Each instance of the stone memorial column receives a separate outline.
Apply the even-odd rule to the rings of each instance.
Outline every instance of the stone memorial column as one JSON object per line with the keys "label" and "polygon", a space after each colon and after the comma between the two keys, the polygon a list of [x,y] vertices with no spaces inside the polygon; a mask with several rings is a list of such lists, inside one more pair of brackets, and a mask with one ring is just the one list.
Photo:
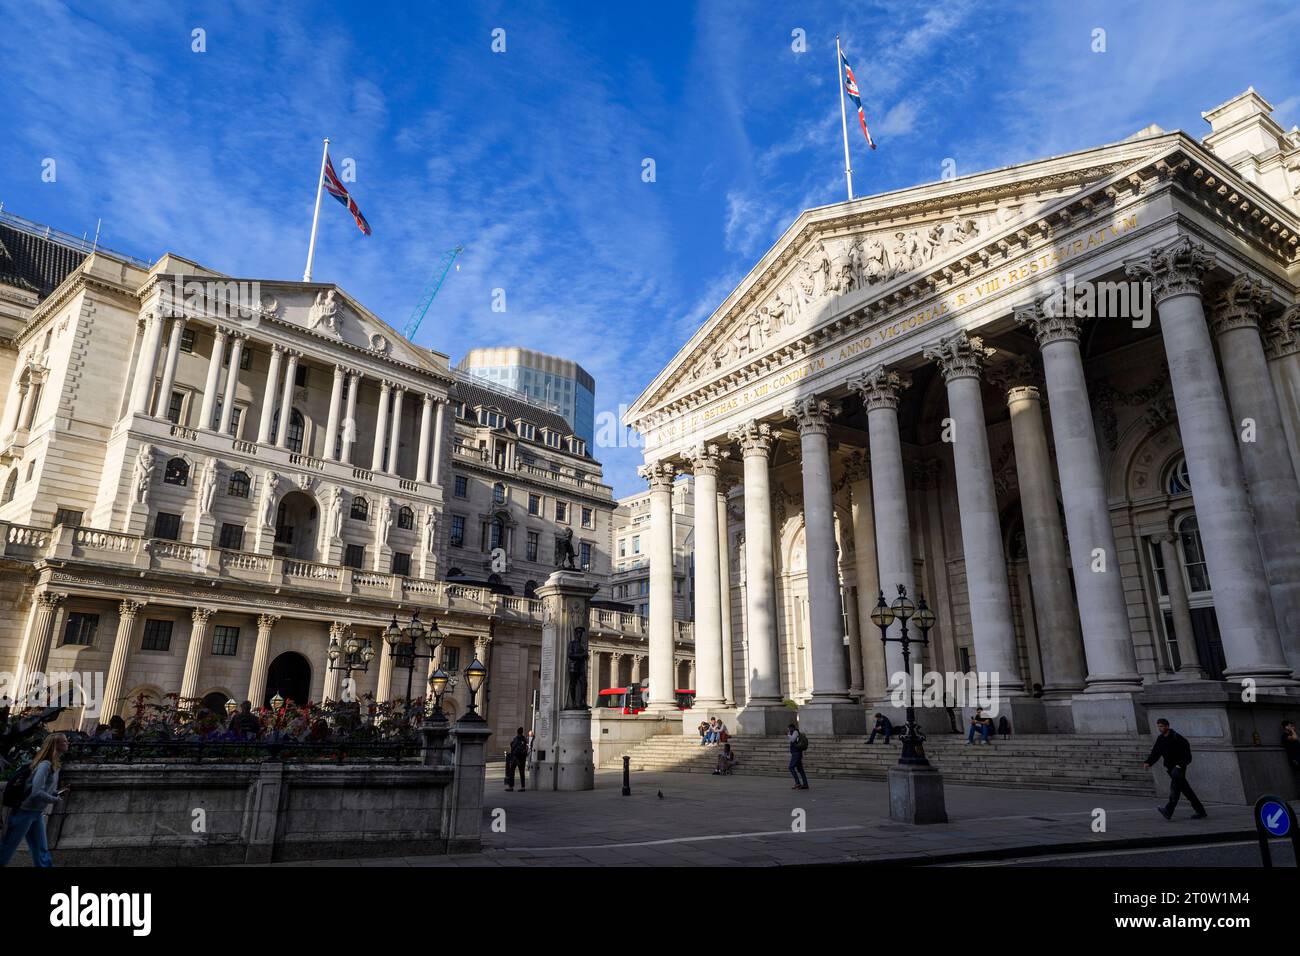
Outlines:
{"label": "stone memorial column", "polygon": [[561,569],[554,572],[536,593],[543,603],[540,700],[536,732],[537,766],[534,786],[541,790],[564,791],[589,790],[594,788],[594,757],[591,736],[591,715],[586,687],[587,662],[590,652],[587,638],[591,599],[600,588],[584,572]]}

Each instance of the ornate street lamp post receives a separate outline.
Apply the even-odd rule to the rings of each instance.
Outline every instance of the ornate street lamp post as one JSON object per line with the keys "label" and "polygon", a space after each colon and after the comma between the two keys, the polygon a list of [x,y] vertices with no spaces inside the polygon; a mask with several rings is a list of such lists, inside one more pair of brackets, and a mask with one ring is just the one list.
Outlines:
{"label": "ornate street lamp post", "polygon": [[[412,613],[411,622],[405,627],[399,626],[395,614],[384,632],[384,637],[390,648],[396,666],[405,667],[408,671],[404,710],[405,720],[410,723],[411,698],[413,674],[417,660],[433,660],[444,638],[435,620],[426,628],[420,620],[418,610]],[[427,644],[429,653],[420,653],[419,647],[422,642]]]}
{"label": "ornate street lamp post", "polygon": [[[898,585],[898,596],[891,605],[887,604],[881,589],[878,603],[871,613],[871,620],[880,628],[882,643],[896,642],[901,644],[904,670],[904,685],[907,689],[906,720],[904,732],[900,736],[902,746],[899,763],[918,766],[931,766],[924,752],[924,737],[916,722],[914,704],[915,689],[912,685],[910,647],[913,642],[928,646],[928,632],[933,627],[935,616],[928,607],[923,596],[919,596],[916,605],[907,597],[905,585]],[[888,637],[888,628],[896,619],[900,624],[900,637]],[[921,634],[920,638],[909,637],[908,620],[913,621]]]}
{"label": "ornate street lamp post", "polygon": [[336,633],[331,638],[327,654],[329,671],[345,671],[345,679],[349,679],[352,672],[356,671],[365,672],[374,656],[375,650],[370,640],[361,638],[349,631],[348,637],[341,645]]}
{"label": "ornate street lamp post", "polygon": [[470,696],[467,712],[464,719],[473,719],[482,720],[483,718],[477,714],[476,699],[478,691],[482,688],[487,676],[487,669],[477,658],[466,668],[464,673]]}

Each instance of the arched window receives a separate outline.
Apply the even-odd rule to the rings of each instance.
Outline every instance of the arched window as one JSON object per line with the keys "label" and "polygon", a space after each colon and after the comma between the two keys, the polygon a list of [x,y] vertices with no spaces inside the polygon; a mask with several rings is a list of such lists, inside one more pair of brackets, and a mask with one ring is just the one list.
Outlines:
{"label": "arched window", "polygon": [[171,458],[167,463],[164,474],[164,483],[187,486],[189,477],[189,465],[182,457]]}
{"label": "arched window", "polygon": [[296,409],[291,409],[289,424],[286,436],[286,446],[295,453],[301,453],[302,451],[305,423],[302,414]]}
{"label": "arched window", "polygon": [[489,550],[493,550],[503,547],[505,540],[505,526],[504,522],[500,517],[496,517],[492,521],[490,525]]}
{"label": "arched window", "polygon": [[11,502],[15,496],[18,474],[17,467],[11,470],[4,486],[3,499],[0,504],[7,504]]}
{"label": "arched window", "polygon": [[1173,495],[1188,493],[1191,489],[1189,473],[1185,456],[1180,455],[1168,471],[1165,483],[1166,493]]}
{"label": "arched window", "polygon": [[250,479],[248,473],[241,471],[236,471],[231,473],[228,482],[227,495],[242,498],[248,498],[250,493]]}
{"label": "arched window", "polygon": [[414,528],[414,511],[408,506],[402,506],[398,512],[397,524],[400,529],[405,529],[410,530]]}
{"label": "arched window", "polygon": [[352,519],[356,520],[365,521],[368,519],[368,501],[363,497],[358,495],[352,498],[350,515]]}
{"label": "arched window", "polygon": [[506,500],[506,487],[502,482],[496,482],[493,488],[493,499],[495,504],[504,504]]}
{"label": "arched window", "polygon": [[1177,527],[1183,552],[1183,561],[1187,576],[1188,590],[1193,593],[1211,591],[1211,585],[1197,519],[1194,514],[1188,514],[1178,522]]}

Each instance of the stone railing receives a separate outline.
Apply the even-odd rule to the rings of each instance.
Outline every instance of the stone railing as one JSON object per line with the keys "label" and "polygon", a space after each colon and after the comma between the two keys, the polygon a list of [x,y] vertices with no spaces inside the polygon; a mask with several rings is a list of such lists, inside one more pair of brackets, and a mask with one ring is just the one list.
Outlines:
{"label": "stone railing", "polygon": [[611,486],[598,482],[530,464],[516,461],[516,470],[521,473],[535,478],[576,488],[597,497],[613,499],[613,490]]}
{"label": "stone railing", "polygon": [[[498,616],[532,626],[542,622],[542,600],[515,595],[503,595],[478,585],[402,576],[373,570],[359,570],[309,560],[210,547],[166,539],[147,538],[104,529],[66,526],[51,529],[0,522],[0,554],[7,558],[36,563],[47,559],[91,561],[97,565],[142,571],[157,569],[249,583],[289,586],[309,591],[390,599],[429,609]],[[650,633],[645,617],[632,613],[593,607],[589,626],[596,633],[642,639]],[[694,641],[691,623],[677,621],[674,638],[679,642]]]}

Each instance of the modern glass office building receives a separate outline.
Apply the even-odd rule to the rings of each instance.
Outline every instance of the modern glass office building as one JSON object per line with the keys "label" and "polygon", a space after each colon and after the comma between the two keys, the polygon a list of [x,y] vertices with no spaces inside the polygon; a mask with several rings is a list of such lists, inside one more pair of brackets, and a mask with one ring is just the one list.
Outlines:
{"label": "modern glass office building", "polygon": [[594,443],[594,403],[595,383],[593,377],[577,363],[567,359],[520,347],[473,348],[458,364],[459,369],[472,376],[523,393],[536,400],[553,405],[573,429],[575,434],[584,439],[591,448]]}

